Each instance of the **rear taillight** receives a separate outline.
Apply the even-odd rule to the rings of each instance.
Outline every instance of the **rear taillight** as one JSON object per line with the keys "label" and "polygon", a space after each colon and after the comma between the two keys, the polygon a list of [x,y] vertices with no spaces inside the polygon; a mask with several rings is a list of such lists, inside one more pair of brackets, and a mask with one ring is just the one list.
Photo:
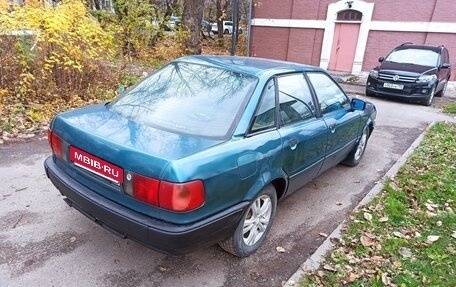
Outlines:
{"label": "rear taillight", "polygon": [[192,210],[202,206],[205,200],[204,183],[199,180],[182,183],[173,183],[165,181],[161,181],[136,174],[132,175],[127,173],[127,180],[130,176],[130,181],[125,182],[125,189],[128,194],[143,202],[166,209],[174,211],[183,212]]}
{"label": "rear taillight", "polygon": [[53,132],[49,129],[48,130],[48,138],[49,144],[54,154],[59,158],[63,158],[63,143],[60,137],[59,137]]}
{"label": "rear taillight", "polygon": [[198,180],[184,183],[174,183],[163,181],[160,182],[159,197],[159,202],[161,207],[167,209],[178,211],[187,211],[195,209],[201,206],[204,202],[205,195],[204,194],[204,186],[202,182]]}
{"label": "rear taillight", "polygon": [[133,196],[138,199],[153,205],[157,206],[159,205],[158,198],[158,192],[160,181],[153,179],[149,178],[136,174],[133,179]]}

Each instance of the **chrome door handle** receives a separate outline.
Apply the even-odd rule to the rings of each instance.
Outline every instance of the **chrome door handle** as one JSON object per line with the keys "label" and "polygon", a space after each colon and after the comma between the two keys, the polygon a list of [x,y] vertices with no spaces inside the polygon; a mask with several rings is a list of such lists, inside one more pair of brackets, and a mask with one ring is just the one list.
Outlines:
{"label": "chrome door handle", "polygon": [[298,142],[297,139],[293,139],[289,141],[289,145],[291,150],[295,150],[297,147]]}
{"label": "chrome door handle", "polygon": [[333,133],[335,132],[336,128],[336,124],[333,124],[329,126],[330,132]]}

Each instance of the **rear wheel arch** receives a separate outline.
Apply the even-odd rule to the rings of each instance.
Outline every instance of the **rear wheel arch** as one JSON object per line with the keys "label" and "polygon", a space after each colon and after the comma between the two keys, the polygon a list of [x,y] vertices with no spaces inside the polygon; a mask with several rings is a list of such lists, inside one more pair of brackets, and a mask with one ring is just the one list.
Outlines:
{"label": "rear wheel arch", "polygon": [[287,185],[287,181],[285,179],[281,178],[277,178],[271,181],[272,186],[275,188],[277,195],[277,199],[281,199],[285,194]]}

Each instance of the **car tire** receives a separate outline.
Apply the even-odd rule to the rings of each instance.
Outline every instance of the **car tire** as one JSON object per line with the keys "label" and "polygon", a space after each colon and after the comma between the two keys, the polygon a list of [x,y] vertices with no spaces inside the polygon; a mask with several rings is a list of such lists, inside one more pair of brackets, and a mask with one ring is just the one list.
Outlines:
{"label": "car tire", "polygon": [[437,93],[435,95],[436,97],[440,97],[444,96],[445,93],[447,88],[448,80],[449,80],[448,78],[445,84],[442,89],[443,90],[441,90]]}
{"label": "car tire", "polygon": [[225,29],[224,32],[224,34],[229,34],[229,30],[227,29]]}
{"label": "car tire", "polygon": [[428,98],[421,103],[426,106],[431,106],[432,104],[433,99],[435,94],[436,85],[435,84],[432,88],[430,93],[429,94]]}
{"label": "car tire", "polygon": [[369,136],[369,129],[370,128],[366,127],[363,132],[358,142],[342,163],[343,164],[347,166],[353,167],[359,164],[364,154],[367,144]]}
{"label": "car tire", "polygon": [[251,203],[242,218],[233,235],[228,239],[218,243],[221,248],[234,255],[240,257],[245,257],[251,255],[260,247],[270,230],[275,214],[277,206],[277,196],[275,188],[271,185],[265,187]]}

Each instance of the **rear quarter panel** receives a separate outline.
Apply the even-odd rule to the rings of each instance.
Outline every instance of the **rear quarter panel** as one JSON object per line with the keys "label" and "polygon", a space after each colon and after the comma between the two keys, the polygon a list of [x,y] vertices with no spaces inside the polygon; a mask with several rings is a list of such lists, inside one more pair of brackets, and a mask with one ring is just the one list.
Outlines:
{"label": "rear quarter panel", "polygon": [[221,211],[240,202],[250,201],[269,183],[277,177],[286,178],[281,168],[282,158],[282,141],[279,134],[275,129],[267,132],[246,138],[242,137],[233,139],[191,156],[171,162],[161,178],[165,180],[179,182],[200,179],[204,181],[206,199],[204,205],[198,209],[189,213],[184,217],[177,213],[164,211],[166,216],[170,221],[182,223],[196,221]]}

